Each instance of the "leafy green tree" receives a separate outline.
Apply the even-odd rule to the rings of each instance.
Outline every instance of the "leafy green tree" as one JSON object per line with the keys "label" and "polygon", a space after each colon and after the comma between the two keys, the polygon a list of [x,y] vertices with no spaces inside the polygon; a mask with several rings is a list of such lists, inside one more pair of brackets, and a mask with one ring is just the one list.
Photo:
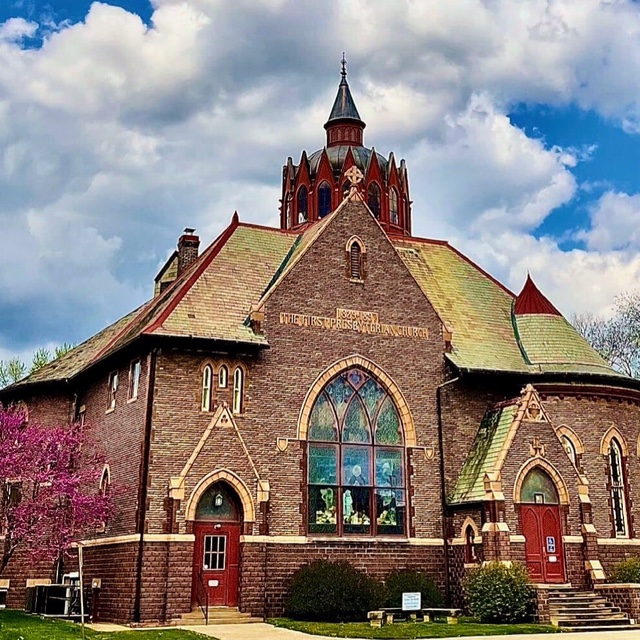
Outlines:
{"label": "leafy green tree", "polygon": [[64,343],[54,348],[53,354],[47,349],[43,347],[36,350],[32,357],[32,361],[30,366],[18,358],[12,358],[6,361],[0,360],[0,389],[14,383],[28,375],[37,371],[53,360],[60,358],[74,348],[73,344]]}

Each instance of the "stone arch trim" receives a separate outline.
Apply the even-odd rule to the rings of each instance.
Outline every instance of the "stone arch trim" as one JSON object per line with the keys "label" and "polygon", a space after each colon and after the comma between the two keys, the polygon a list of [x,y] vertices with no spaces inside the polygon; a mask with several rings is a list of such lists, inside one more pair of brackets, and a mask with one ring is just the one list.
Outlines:
{"label": "stone arch trim", "polygon": [[318,376],[310,388],[305,397],[300,413],[298,423],[298,440],[307,440],[310,415],[314,402],[325,386],[335,375],[349,368],[358,367],[370,373],[378,379],[388,392],[395,404],[403,427],[406,447],[417,447],[415,424],[407,403],[401,391],[389,375],[371,361],[359,355],[355,355],[337,361]]}
{"label": "stone arch trim", "polygon": [[540,457],[529,459],[518,471],[514,485],[513,499],[515,504],[521,503],[521,491],[524,480],[529,472],[537,466],[547,472],[553,481],[558,491],[559,501],[561,505],[568,505],[570,501],[567,485],[557,469],[550,462],[545,459]]}
{"label": "stone arch trim", "polygon": [[195,520],[196,509],[202,496],[210,486],[219,481],[223,481],[230,485],[236,492],[242,505],[244,522],[255,522],[255,507],[253,499],[249,490],[246,485],[236,474],[229,470],[224,469],[220,469],[207,474],[196,486],[192,492],[188,500],[185,511],[185,521],[191,521]]}
{"label": "stone arch trim", "polygon": [[469,516],[467,516],[462,524],[460,535],[461,540],[466,540],[466,531],[469,526],[471,526],[474,532],[474,538],[481,537],[481,532],[474,520]]}
{"label": "stone arch trim", "polygon": [[366,254],[367,250],[366,249],[366,245],[360,237],[354,235],[350,237],[345,246],[347,252],[351,252],[351,248],[354,243],[358,243],[362,254]]}
{"label": "stone arch trim", "polygon": [[563,436],[565,436],[570,439],[574,446],[577,454],[580,455],[584,453],[584,447],[582,442],[578,435],[571,428],[566,425],[561,425],[556,428],[556,433],[559,439]]}
{"label": "stone arch trim", "polygon": [[612,439],[615,438],[619,443],[624,457],[628,457],[629,453],[626,441],[624,437],[620,432],[613,424],[602,437],[600,447],[600,454],[607,456],[610,445]]}

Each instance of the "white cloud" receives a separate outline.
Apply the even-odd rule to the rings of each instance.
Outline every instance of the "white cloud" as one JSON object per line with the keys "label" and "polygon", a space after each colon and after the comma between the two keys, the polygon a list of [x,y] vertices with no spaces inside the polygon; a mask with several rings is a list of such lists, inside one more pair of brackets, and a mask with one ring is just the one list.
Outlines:
{"label": "white cloud", "polygon": [[151,26],[121,8],[94,2],[83,23],[43,25],[46,38],[41,49],[24,49],[22,40],[34,36],[38,25],[19,18],[0,24],[0,216],[6,248],[0,256],[0,350],[23,350],[29,345],[80,339],[142,300],[151,289],[152,277],[185,225],[197,226],[206,243],[226,225],[235,208],[245,220],[276,224],[281,168],[287,157],[323,146],[323,124],[336,91],[339,53],[347,46],[351,84],[360,112],[367,122],[366,143],[408,158],[417,233],[448,237],[517,289],[528,266],[545,274],[536,278],[563,310],[607,308],[615,288],[632,288],[637,274],[635,228],[636,196],[612,193],[602,198],[583,237],[587,251],[562,252],[553,239],[536,240],[532,235],[553,209],[572,200],[577,190],[572,168],[589,158],[593,148],[550,148],[513,126],[506,115],[510,104],[544,102],[593,109],[633,130],[640,115],[640,7],[631,1],[565,0],[461,0],[314,2],[310,0],[155,0]]}

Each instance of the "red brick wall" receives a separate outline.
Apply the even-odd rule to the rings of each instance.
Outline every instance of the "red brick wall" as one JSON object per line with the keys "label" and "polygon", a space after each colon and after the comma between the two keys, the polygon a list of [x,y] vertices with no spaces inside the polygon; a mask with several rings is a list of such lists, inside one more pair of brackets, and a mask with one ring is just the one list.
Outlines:
{"label": "red brick wall", "polygon": [[305,544],[243,543],[241,557],[241,594],[240,609],[256,616],[273,617],[283,615],[286,595],[292,576],[298,568],[315,560],[323,559],[348,561],[358,569],[382,581],[392,570],[400,568],[414,568],[430,575],[443,590],[444,588],[443,546],[424,546],[375,541],[367,542],[352,542],[336,541]]}

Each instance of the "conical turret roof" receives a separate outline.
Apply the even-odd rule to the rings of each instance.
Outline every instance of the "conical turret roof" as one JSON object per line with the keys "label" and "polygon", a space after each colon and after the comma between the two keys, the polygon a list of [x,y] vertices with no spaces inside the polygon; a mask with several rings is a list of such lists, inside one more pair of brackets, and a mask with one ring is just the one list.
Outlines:
{"label": "conical turret roof", "polygon": [[533,314],[545,314],[561,316],[562,315],[555,307],[542,293],[535,284],[528,273],[524,287],[516,299],[514,305],[514,312],[515,316]]}
{"label": "conical turret roof", "polygon": [[343,57],[342,63],[341,80],[335,100],[328,120],[325,124],[325,129],[336,121],[343,120],[348,120],[357,121],[363,128],[367,125],[361,120],[347,81],[346,62]]}

